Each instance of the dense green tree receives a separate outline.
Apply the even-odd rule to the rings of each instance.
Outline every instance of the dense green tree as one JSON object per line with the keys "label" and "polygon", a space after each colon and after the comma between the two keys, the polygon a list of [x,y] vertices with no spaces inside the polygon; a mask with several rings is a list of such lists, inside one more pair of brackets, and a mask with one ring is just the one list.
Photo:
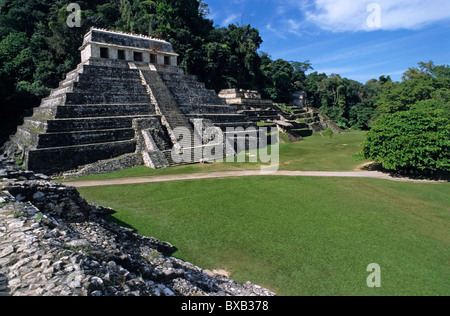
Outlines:
{"label": "dense green tree", "polygon": [[261,53],[260,56],[261,62],[260,71],[262,80],[261,80],[259,89],[262,93],[264,97],[269,98],[282,103],[287,103],[291,101],[292,94],[297,91],[304,91],[307,80],[306,72],[313,69],[310,61],[300,62],[291,61],[290,62],[280,59],[273,61],[270,55],[266,53]]}
{"label": "dense green tree", "polygon": [[403,82],[391,85],[385,90],[377,104],[381,113],[395,113],[399,111],[408,111],[412,106],[418,102],[432,99],[439,100],[443,103],[448,103],[448,92],[450,85],[450,67],[445,65],[439,66],[435,66],[433,62],[425,63],[419,63],[419,68],[411,68],[404,73]]}
{"label": "dense green tree", "polygon": [[292,80],[296,90],[303,91],[305,87],[305,83],[307,78],[305,73],[311,70],[314,70],[310,61],[308,60],[304,62],[292,61],[290,62],[293,68],[294,73],[293,74]]}
{"label": "dense green tree", "polygon": [[380,119],[369,133],[365,142],[363,153],[364,157],[382,164],[385,169],[392,170],[403,170],[407,169],[424,170],[443,170],[450,171],[450,112],[439,109],[425,108],[427,109],[417,109],[387,114]]}
{"label": "dense green tree", "polygon": [[412,169],[419,170],[441,170],[450,171],[450,72],[448,66],[435,66],[433,62],[419,63],[419,68],[411,68],[405,72],[402,83],[385,83],[377,105],[380,116],[369,133],[362,152],[363,157],[382,164],[384,168],[392,170]]}
{"label": "dense green tree", "polygon": [[[309,99],[311,106],[318,108],[333,120],[343,127],[350,127],[357,124],[359,109],[370,106],[370,102],[368,101],[363,102],[365,93],[364,86],[360,83],[334,74],[329,77],[322,77],[319,82],[317,74],[311,74],[312,80],[308,80],[306,85],[307,89],[312,89],[312,98]],[[360,128],[364,127],[365,123],[359,122]]]}
{"label": "dense green tree", "polygon": [[306,92],[307,104],[307,105],[312,107],[319,108],[321,103],[321,95],[319,89],[319,83],[323,80],[328,78],[328,76],[324,73],[320,74],[316,71],[311,73],[307,76],[305,81],[304,84],[304,92]]}
{"label": "dense green tree", "polygon": [[294,72],[292,65],[288,62],[282,59],[278,59],[265,66],[265,74],[268,80],[268,84],[264,87],[264,91],[266,95],[270,98],[280,102],[290,102],[290,97],[294,91],[294,88],[292,80]]}
{"label": "dense green tree", "polygon": [[311,72],[305,79],[302,86],[307,95],[307,105],[319,109],[342,127],[368,130],[379,112],[376,103],[378,102],[383,91],[394,85],[390,77],[383,76],[378,79],[371,79],[364,85],[356,81],[341,77],[340,75],[333,74],[329,77],[325,74],[320,74],[316,72]]}
{"label": "dense green tree", "polygon": [[203,45],[204,55],[203,53],[204,67],[204,75],[202,79],[208,87],[219,88],[230,88],[236,86],[236,80],[232,76],[232,63],[231,58],[232,54],[231,49],[228,45],[214,42]]}

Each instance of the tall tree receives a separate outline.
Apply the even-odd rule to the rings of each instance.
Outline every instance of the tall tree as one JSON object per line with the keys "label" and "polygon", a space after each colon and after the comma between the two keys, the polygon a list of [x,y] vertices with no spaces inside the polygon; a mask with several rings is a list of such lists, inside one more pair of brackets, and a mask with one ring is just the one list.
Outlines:
{"label": "tall tree", "polygon": [[419,68],[411,68],[405,72],[402,82],[397,84],[385,83],[380,98],[377,103],[380,116],[369,133],[362,152],[362,156],[382,164],[384,168],[392,170],[412,169],[419,170],[441,170],[450,171],[450,70],[448,65],[435,66],[433,62],[419,63]]}

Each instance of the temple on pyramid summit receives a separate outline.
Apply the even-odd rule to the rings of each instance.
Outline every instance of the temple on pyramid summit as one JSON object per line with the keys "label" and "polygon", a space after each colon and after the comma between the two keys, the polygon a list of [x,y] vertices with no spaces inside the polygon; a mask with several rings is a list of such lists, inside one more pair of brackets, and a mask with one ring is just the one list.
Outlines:
{"label": "temple on pyramid summit", "polygon": [[[161,168],[184,163],[193,163],[208,160],[204,155],[195,155],[193,148],[206,148],[212,144],[211,139],[198,141],[199,131],[193,128],[200,119],[203,127],[216,127],[225,132],[229,126],[244,129],[257,126],[244,114],[240,113],[212,90],[208,90],[195,76],[185,74],[177,65],[178,56],[169,42],[149,37],[95,28],[91,28],[85,36],[81,48],[81,62],[60,84],[34,111],[33,116],[26,118],[8,144],[21,153],[25,167],[29,170],[50,175],[71,172],[78,175],[104,173],[144,165],[154,168]],[[174,162],[174,149],[180,155],[188,155],[189,159]],[[180,136],[179,129],[189,132],[193,137]],[[223,155],[235,155],[230,150],[224,149]],[[236,138],[248,136],[235,134]]]}

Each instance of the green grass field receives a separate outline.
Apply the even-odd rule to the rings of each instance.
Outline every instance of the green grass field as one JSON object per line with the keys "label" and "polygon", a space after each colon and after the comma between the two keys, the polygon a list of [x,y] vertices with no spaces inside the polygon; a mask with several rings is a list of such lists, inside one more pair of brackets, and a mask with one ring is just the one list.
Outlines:
{"label": "green grass field", "polygon": [[[242,282],[249,280],[273,290],[280,295],[450,295],[450,289],[450,213],[448,205],[450,198],[450,184],[418,184],[366,179],[249,177],[236,179],[209,180],[88,188],[79,189],[88,201],[113,208],[118,212],[114,217],[120,222],[132,226],[144,235],[153,236],[173,244],[179,249],[174,255],[204,268],[220,268],[232,272],[232,278]],[[380,264],[382,271],[382,288],[370,290],[366,284],[366,267],[372,263]]]}
{"label": "green grass field", "polygon": [[[88,201],[115,209],[118,213],[111,219],[136,229],[143,235],[152,236],[171,243],[179,250],[173,255],[206,269],[224,269],[232,273],[232,278],[243,283],[248,280],[273,290],[279,295],[450,295],[450,184],[408,183],[370,179],[263,177],[236,178],[83,188],[78,189]],[[353,159],[364,137],[364,133],[353,132],[336,135],[332,138],[315,135],[300,143],[281,144],[281,170],[322,171],[352,171],[364,162]],[[156,171],[141,167],[113,174],[91,177],[83,179],[104,179],[259,168],[259,164],[227,163],[185,166]],[[371,262],[381,265],[382,288],[372,289],[367,287],[366,280],[370,273],[365,270]]]}

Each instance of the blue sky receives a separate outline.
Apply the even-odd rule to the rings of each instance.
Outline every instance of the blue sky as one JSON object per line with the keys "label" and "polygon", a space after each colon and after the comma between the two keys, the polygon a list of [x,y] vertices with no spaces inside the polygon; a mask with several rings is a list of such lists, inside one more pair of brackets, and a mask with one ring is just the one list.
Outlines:
{"label": "blue sky", "polygon": [[209,17],[219,26],[227,26],[231,23],[249,24],[259,29],[263,41],[261,50],[269,54],[275,59],[281,58],[290,61],[311,61],[315,71],[324,72],[329,75],[333,73],[364,83],[372,78],[377,78],[382,75],[390,75],[393,80],[400,81],[403,73],[409,68],[417,66],[417,62],[433,60],[437,65],[450,64],[450,0],[205,0],[210,9]]}

